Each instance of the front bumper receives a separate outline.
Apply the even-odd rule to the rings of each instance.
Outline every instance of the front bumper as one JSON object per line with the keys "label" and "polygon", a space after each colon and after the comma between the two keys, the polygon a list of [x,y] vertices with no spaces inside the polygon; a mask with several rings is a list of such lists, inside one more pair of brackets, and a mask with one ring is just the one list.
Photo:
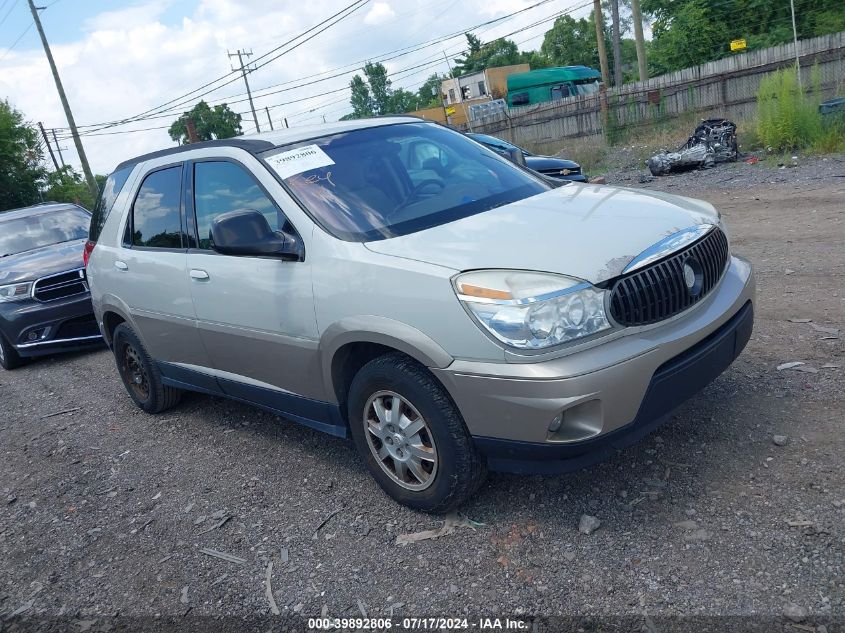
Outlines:
{"label": "front bumper", "polygon": [[88,293],[48,302],[40,302],[33,300],[21,302],[12,302],[0,304],[0,332],[12,344],[19,355],[23,357],[32,357],[82,349],[102,344],[102,338],[94,316],[90,295]]}
{"label": "front bumper", "polygon": [[[754,277],[749,263],[734,256],[723,278],[711,295],[681,316],[564,357],[536,363],[482,363],[471,361],[456,361],[446,369],[433,369],[457,404],[479,449],[485,454],[492,470],[525,473],[554,473],[576,469],[604,459],[619,448],[637,440],[663,421],[670,412],[722,373],[743,349],[751,334],[753,322]],[[564,414],[560,430],[549,432],[550,421],[560,413]]]}

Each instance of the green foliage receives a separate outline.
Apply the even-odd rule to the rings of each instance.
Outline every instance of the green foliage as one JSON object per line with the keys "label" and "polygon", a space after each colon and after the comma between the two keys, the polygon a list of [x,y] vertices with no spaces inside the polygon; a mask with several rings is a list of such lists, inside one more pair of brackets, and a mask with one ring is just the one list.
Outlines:
{"label": "green foliage", "polygon": [[168,131],[171,138],[183,144],[190,142],[188,137],[187,120],[193,120],[196,131],[200,141],[235,137],[242,133],[241,126],[242,116],[233,111],[225,104],[217,105],[212,108],[202,99],[196,106],[179,117],[170,127]]}
{"label": "green foliage", "polygon": [[346,120],[388,114],[400,114],[440,104],[440,85],[444,77],[433,73],[415,93],[401,88],[393,90],[384,65],[380,63],[367,63],[362,70],[364,77],[356,74],[350,82],[352,113],[343,116],[340,120]]}
{"label": "green foliage", "polygon": [[541,67],[548,66],[536,52],[519,52],[517,44],[513,41],[505,38],[501,38],[485,43],[481,43],[480,39],[471,33],[466,33],[468,48],[467,52],[453,61],[452,74],[457,77],[482,71],[489,68],[525,63],[529,63],[532,59]]}
{"label": "green foliage", "polygon": [[[568,15],[558,17],[550,30],[546,32],[540,51],[547,61],[546,66],[584,65],[596,69],[600,69],[594,14],[590,13],[589,18],[575,19]],[[620,48],[624,81],[638,81],[636,49],[634,40],[623,38],[620,42]],[[604,30],[605,46],[608,56],[609,67],[613,69],[614,59],[611,35],[611,24],[607,19]]]}
{"label": "green foliage", "polygon": [[[68,164],[56,171],[50,172],[46,175],[45,191],[43,196],[45,200],[59,202],[68,202],[77,204],[91,210],[95,202],[83,175],[75,170]],[[101,188],[106,177],[97,176],[98,184]]]}
{"label": "green foliage", "polygon": [[[746,38],[749,51],[790,42],[793,38],[790,3],[785,1],[755,0],[642,0],[642,10],[653,18],[652,50],[649,58],[650,74],[659,74],[681,69],[734,54],[730,50],[730,40]],[[845,4],[840,0],[795,0],[796,27],[799,38],[809,38],[845,30]]]}
{"label": "green foliage", "polygon": [[758,91],[757,134],[760,142],[776,151],[803,149],[819,154],[845,150],[845,119],[832,116],[824,116],[819,113],[818,108],[821,98],[819,69],[815,67],[809,76],[810,89],[802,89],[799,85],[795,68],[782,69],[771,73],[762,79]]}
{"label": "green foliage", "polygon": [[37,129],[24,120],[22,113],[12,107],[8,101],[0,101],[0,211],[26,206],[39,202],[39,188],[45,173],[41,165],[42,153]]}

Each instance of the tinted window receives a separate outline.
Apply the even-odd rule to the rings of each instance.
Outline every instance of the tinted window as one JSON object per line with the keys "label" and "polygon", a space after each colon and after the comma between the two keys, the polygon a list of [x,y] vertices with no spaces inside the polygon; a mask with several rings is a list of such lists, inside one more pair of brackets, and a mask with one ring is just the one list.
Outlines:
{"label": "tinted window", "polygon": [[180,214],[181,202],[181,167],[177,166],[153,172],[144,179],[133,205],[132,216],[132,244],[136,246],[167,248],[182,248],[182,235]]}
{"label": "tinted window", "polygon": [[107,179],[100,193],[92,214],[89,235],[89,239],[96,242],[118,196],[132,170],[131,166],[112,173]]}
{"label": "tinted window", "polygon": [[366,128],[324,137],[266,152],[264,156],[270,166],[274,168],[292,192],[324,228],[340,239],[359,241],[384,239],[426,229],[514,202],[549,190],[550,186],[487,148],[452,130],[430,123],[407,123]]}
{"label": "tinted window", "polygon": [[280,209],[265,193],[249,173],[241,166],[231,162],[219,161],[194,163],[194,203],[199,241],[199,248],[208,249],[212,248],[211,226],[214,219],[220,214],[231,211],[248,209],[257,211],[263,214],[274,231],[286,229],[286,220]]}
{"label": "tinted window", "polygon": [[16,254],[59,243],[87,238],[91,215],[79,208],[67,208],[61,210],[45,212],[36,212],[26,217],[19,217],[4,221],[0,213],[0,257]]}

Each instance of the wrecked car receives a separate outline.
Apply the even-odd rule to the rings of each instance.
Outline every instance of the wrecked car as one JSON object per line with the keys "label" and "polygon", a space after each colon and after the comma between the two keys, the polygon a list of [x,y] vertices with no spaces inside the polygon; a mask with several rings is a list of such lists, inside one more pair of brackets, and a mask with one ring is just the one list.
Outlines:
{"label": "wrecked car", "polygon": [[664,151],[648,159],[646,163],[652,175],[656,176],[693,169],[699,169],[713,167],[716,163],[736,161],[738,156],[736,125],[732,122],[725,119],[708,119],[701,122],[686,143],[672,153]]}
{"label": "wrecked car", "polygon": [[610,456],[655,428],[670,412],[723,372],[744,348],[752,331],[755,281],[750,263],[732,253],[723,219],[710,203],[666,194],[573,183],[559,188],[453,130],[414,118],[388,117],[296,128],[182,146],[134,158],[119,165],[105,187],[112,195],[84,250],[95,313],[130,398],[151,415],[176,406],[184,389],[247,402],[333,436],[351,437],[370,474],[390,497],[417,510],[445,513],[476,493],[488,469],[520,473],[557,473],[580,468]]}

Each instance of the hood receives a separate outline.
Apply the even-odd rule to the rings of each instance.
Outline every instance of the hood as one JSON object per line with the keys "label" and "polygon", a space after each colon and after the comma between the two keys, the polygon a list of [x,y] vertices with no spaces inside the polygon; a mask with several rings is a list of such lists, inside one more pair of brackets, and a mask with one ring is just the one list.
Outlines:
{"label": "hood", "polygon": [[537,171],[558,169],[557,170],[565,169],[574,170],[580,170],[580,165],[573,161],[560,158],[544,156],[532,156],[525,156],[526,166]]}
{"label": "hood", "polygon": [[83,267],[82,253],[85,240],[81,239],[47,246],[17,254],[10,255],[0,258],[0,285],[22,281],[31,281],[46,275],[63,272]]}
{"label": "hood", "polygon": [[490,268],[518,269],[559,273],[596,283],[615,277],[638,255],[662,239],[683,229],[703,224],[716,224],[719,216],[711,204],[703,201],[656,192],[596,185],[574,183],[538,195],[449,223],[411,234],[365,244],[371,251],[449,267],[457,271]]}

